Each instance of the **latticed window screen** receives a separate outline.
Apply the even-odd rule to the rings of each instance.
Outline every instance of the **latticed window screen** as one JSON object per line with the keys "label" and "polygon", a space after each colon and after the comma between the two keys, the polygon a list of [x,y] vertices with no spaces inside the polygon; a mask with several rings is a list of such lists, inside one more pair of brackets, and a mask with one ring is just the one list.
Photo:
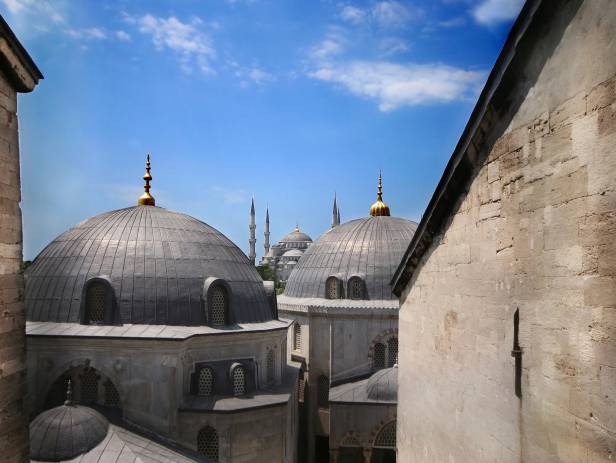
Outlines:
{"label": "latticed window screen", "polygon": [[388,367],[392,367],[398,363],[398,337],[393,337],[388,340],[387,365]]}
{"label": "latticed window screen", "polygon": [[384,344],[378,342],[374,347],[374,351],[373,364],[375,369],[380,369],[385,368],[385,359],[386,361],[385,353],[386,349]]}
{"label": "latticed window screen", "polygon": [[102,283],[93,283],[88,286],[86,294],[86,303],[88,318],[90,322],[101,322],[104,320],[105,306],[105,301],[107,289]]}
{"label": "latticed window screen", "polygon": [[326,283],[326,288],[327,298],[330,299],[337,299],[339,293],[338,289],[339,283],[337,279],[335,278],[329,278]]}
{"label": "latticed window screen", "polygon": [[299,323],[295,323],[294,326],[294,336],[293,340],[294,344],[293,345],[293,349],[299,351],[301,348],[301,326]]}
{"label": "latticed window screen", "polygon": [[305,392],[305,382],[304,375],[302,372],[299,377],[298,384],[298,401],[303,403],[304,402]]}
{"label": "latticed window screen", "polygon": [[234,396],[238,396],[244,394],[246,390],[245,381],[245,371],[242,366],[238,366],[233,369],[232,377],[233,383],[233,392]]}
{"label": "latticed window screen", "polygon": [[98,384],[99,378],[95,370],[91,368],[86,368],[81,376],[81,399],[82,403],[95,403],[98,399]]}
{"label": "latticed window screen", "polygon": [[209,396],[212,394],[213,386],[213,373],[211,368],[206,367],[199,370],[198,383],[198,394],[201,396]]}
{"label": "latticed window screen", "polygon": [[198,452],[202,454],[210,460],[218,462],[219,456],[219,447],[218,436],[216,430],[210,426],[206,426],[199,431],[197,438],[197,446]]}
{"label": "latticed window screen", "polygon": [[395,448],[396,444],[396,422],[392,421],[384,426],[379,432],[376,437],[374,443],[373,447],[384,448]]}
{"label": "latticed window screen", "polygon": [[317,381],[317,402],[319,407],[324,408],[328,408],[329,404],[329,380],[327,376],[321,375]]}
{"label": "latticed window screen", "polygon": [[212,290],[210,301],[210,325],[217,326],[226,325],[227,297],[225,289],[221,286],[217,284]]}
{"label": "latticed window screen", "polygon": [[272,384],[274,382],[275,372],[275,355],[273,350],[269,350],[267,354],[266,365],[267,381],[268,384]]}
{"label": "latticed window screen", "polygon": [[357,300],[362,299],[364,298],[363,293],[363,282],[361,279],[357,278],[352,278],[350,284],[351,286],[350,291],[351,289],[351,299]]}
{"label": "latticed window screen", "polygon": [[108,379],[104,384],[104,400],[106,406],[115,407],[120,407],[120,398],[119,393],[117,389],[113,383]]}

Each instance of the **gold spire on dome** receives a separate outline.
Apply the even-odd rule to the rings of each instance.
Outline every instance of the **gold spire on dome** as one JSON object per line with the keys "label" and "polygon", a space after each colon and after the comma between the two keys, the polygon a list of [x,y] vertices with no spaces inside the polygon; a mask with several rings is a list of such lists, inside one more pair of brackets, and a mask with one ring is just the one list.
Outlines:
{"label": "gold spire on dome", "polygon": [[138,198],[138,205],[144,205],[155,206],[155,199],[150,193],[150,182],[152,179],[151,172],[150,156],[148,153],[147,157],[146,168],[146,172],[143,177],[145,182],[144,189],[145,193]]}
{"label": "gold spire on dome", "polygon": [[370,216],[390,216],[390,210],[388,205],[383,202],[382,197],[382,176],[380,171],[379,176],[378,185],[377,200],[370,208]]}

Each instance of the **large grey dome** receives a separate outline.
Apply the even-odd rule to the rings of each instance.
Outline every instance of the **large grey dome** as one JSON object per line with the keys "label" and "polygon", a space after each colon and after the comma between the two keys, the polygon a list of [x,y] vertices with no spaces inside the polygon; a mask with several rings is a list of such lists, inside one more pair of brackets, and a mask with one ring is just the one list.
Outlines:
{"label": "large grey dome", "polygon": [[395,367],[380,370],[373,374],[368,380],[366,384],[366,392],[369,399],[377,401],[397,401],[398,381],[398,369],[396,365]]}
{"label": "large grey dome", "polygon": [[312,238],[308,235],[300,231],[298,226],[294,230],[283,237],[280,241],[281,243],[290,242],[312,242]]}
{"label": "large grey dome", "polygon": [[214,277],[225,280],[230,290],[230,317],[234,323],[247,323],[271,320],[274,316],[267,299],[261,278],[244,253],[219,231],[192,217],[153,206],[137,206],[101,214],[81,222],[52,241],[39,255],[26,273],[26,287],[25,296],[27,319],[33,321],[79,322],[82,291],[85,282],[94,277],[106,277],[115,291],[120,323],[180,325],[201,325],[206,323],[201,301],[205,278]]}
{"label": "large grey dome", "polygon": [[62,461],[69,460],[89,451],[98,445],[107,435],[109,423],[100,413],[88,407],[73,405],[63,405],[43,412],[36,417],[30,424],[30,454],[32,459],[38,461]]}
{"label": "large grey dome", "polygon": [[327,277],[335,276],[345,281],[353,275],[359,275],[365,282],[367,300],[390,300],[397,299],[391,290],[390,281],[408,246],[417,227],[416,223],[404,219],[387,216],[371,217],[353,220],[332,228],[311,245],[306,251],[291,274],[286,284],[284,295],[290,297],[324,298]]}

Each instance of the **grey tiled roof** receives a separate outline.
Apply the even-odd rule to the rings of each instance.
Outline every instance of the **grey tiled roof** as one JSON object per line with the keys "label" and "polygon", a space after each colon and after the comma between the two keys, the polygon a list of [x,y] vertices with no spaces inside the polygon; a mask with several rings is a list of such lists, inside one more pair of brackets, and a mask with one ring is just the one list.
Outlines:
{"label": "grey tiled roof", "polygon": [[201,296],[205,277],[217,277],[226,280],[231,290],[230,312],[235,323],[253,323],[272,319],[272,312],[268,303],[261,278],[244,253],[219,231],[193,217],[152,206],[137,206],[101,214],[81,222],[52,241],[39,255],[26,273],[25,301],[28,321],[78,322],[83,285],[91,277],[108,276],[115,291],[122,323],[178,325],[200,325],[206,323],[201,304]]}
{"label": "grey tiled roof", "polygon": [[417,227],[416,223],[404,219],[386,216],[378,216],[353,220],[330,229],[308,248],[289,277],[284,293],[287,297],[320,298],[325,297],[325,282],[328,277],[334,275],[342,279],[345,284],[347,279],[355,274],[359,275],[364,279],[368,298],[372,300],[385,300],[398,299],[393,295],[389,283]]}
{"label": "grey tiled roof", "polygon": [[350,381],[331,388],[329,394],[329,398],[330,402],[338,402],[347,403],[351,402],[358,403],[384,403],[397,404],[397,397],[398,383],[397,379],[398,367],[383,369],[378,371],[368,378],[357,381]]}

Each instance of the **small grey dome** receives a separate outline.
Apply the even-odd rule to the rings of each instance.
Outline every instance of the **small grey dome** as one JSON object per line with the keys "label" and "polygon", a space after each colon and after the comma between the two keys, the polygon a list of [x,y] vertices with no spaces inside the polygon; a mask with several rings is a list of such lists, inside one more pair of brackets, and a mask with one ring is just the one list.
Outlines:
{"label": "small grey dome", "polygon": [[367,395],[369,399],[377,401],[397,401],[398,381],[398,369],[396,365],[395,367],[380,370],[373,374],[368,380],[366,387]]}
{"label": "small grey dome", "polygon": [[288,234],[280,240],[281,243],[288,242],[302,242],[306,241],[308,242],[312,242],[312,238],[308,235],[300,231],[298,227],[296,227],[292,232]]}
{"label": "small grey dome", "polygon": [[109,423],[101,414],[91,408],[77,405],[63,405],[43,412],[36,417],[30,424],[30,452],[32,460],[41,461],[60,461],[69,460],[89,451],[98,445],[107,435]]}
{"label": "small grey dome", "polygon": [[361,276],[365,284],[367,300],[393,300],[397,298],[392,291],[389,283],[407,248],[417,227],[416,223],[408,220],[387,216],[378,216],[353,220],[332,228],[324,234],[305,251],[287,282],[284,295],[290,297],[324,298],[327,277],[336,276],[344,281],[355,275]]}
{"label": "small grey dome", "polygon": [[120,323],[194,326],[207,323],[201,303],[205,279],[213,277],[224,280],[230,289],[229,318],[236,323],[256,323],[271,320],[273,316],[260,276],[245,254],[222,233],[205,223],[187,215],[152,206],[137,206],[101,214],[83,221],[54,239],[37,257],[26,273],[25,299],[27,319],[31,321],[80,322],[80,304],[84,285],[90,278],[101,277],[108,281],[115,293]]}

